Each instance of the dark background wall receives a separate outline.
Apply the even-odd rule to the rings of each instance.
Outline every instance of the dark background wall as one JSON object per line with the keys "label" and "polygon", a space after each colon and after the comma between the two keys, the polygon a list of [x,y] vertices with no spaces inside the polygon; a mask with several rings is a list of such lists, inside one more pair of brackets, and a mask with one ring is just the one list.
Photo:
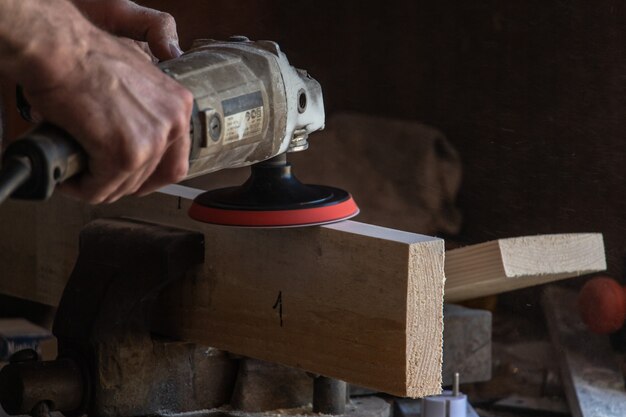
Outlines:
{"label": "dark background wall", "polygon": [[277,40],[293,63],[310,71],[323,85],[328,113],[347,110],[421,121],[441,129],[461,153],[464,165],[464,182],[459,201],[466,219],[459,240],[473,242],[508,236],[541,233],[603,231],[612,273],[621,274],[626,246],[626,5],[623,1],[550,0],[502,1],[491,0],[455,1],[394,0],[382,2],[315,0],[254,1],[218,0],[146,1],[142,3],[168,11],[177,17],[183,48],[197,37],[223,38],[234,33]]}
{"label": "dark background wall", "polygon": [[464,180],[459,203],[466,217],[460,240],[477,241],[522,234],[597,231],[604,232],[612,273],[622,272],[626,243],[626,3],[615,0],[597,2],[552,0],[506,1],[487,0],[463,1],[390,1],[384,2],[342,1],[215,1],[147,2],[164,8],[178,17],[183,43],[197,36],[223,37],[235,33],[246,33],[253,37],[277,39],[292,62],[308,70],[323,84],[328,112],[345,110],[417,120],[439,127],[459,150],[464,163]]}

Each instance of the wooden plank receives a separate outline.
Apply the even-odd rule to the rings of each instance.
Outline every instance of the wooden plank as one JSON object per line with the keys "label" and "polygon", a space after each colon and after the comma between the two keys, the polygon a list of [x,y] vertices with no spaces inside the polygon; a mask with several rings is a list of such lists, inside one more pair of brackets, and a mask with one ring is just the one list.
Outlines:
{"label": "wooden plank", "polygon": [[42,294],[37,286],[34,278],[37,276],[36,264],[32,256],[37,252],[37,221],[36,205],[24,205],[18,206],[11,203],[7,203],[0,207],[0,259],[0,283],[3,294],[20,297],[24,294],[32,293],[34,297],[26,296],[27,300],[42,302],[47,305],[50,298]]}
{"label": "wooden plank", "polygon": [[608,336],[593,334],[587,331],[577,312],[576,300],[577,294],[573,291],[550,286],[543,293],[542,304],[553,346],[557,353],[567,400],[573,417],[622,417],[626,415],[626,392],[624,392],[624,379],[617,359],[611,348]]}
{"label": "wooden plank", "polygon": [[455,302],[541,284],[567,278],[605,270],[606,264],[602,233],[579,233],[569,234],[541,235],[502,239],[452,250],[446,253],[445,270],[446,274],[445,295],[446,302]]}
{"label": "wooden plank", "polygon": [[[454,302],[540,284],[606,269],[602,234],[580,234],[544,235],[504,239],[447,251],[446,257],[446,302]],[[9,203],[0,208],[0,219],[12,219],[0,225],[0,256],[11,260],[11,265],[2,272],[22,278],[3,283],[1,288],[4,293],[51,305],[57,305],[66,280],[59,280],[58,276],[66,274],[73,264],[76,251],[76,240],[66,238],[69,231],[77,232],[89,219],[107,215],[123,215],[130,198],[121,203],[102,207],[89,207],[67,200],[63,204]],[[193,228],[195,223],[183,215],[159,212],[158,207],[144,207],[144,211],[137,213],[137,206],[134,212],[136,217],[168,222],[183,227]],[[170,193],[187,194],[180,200],[193,199],[199,190],[186,187],[170,186]],[[33,262],[32,254],[35,250],[38,254],[38,262]],[[53,225],[51,218],[59,219]],[[46,236],[36,240],[34,236]]]}
{"label": "wooden plank", "polygon": [[[396,395],[417,397],[439,392],[441,387],[443,286],[443,240],[354,222],[343,222],[322,227],[270,230],[225,228],[198,223],[185,216],[191,200],[163,194],[154,194],[144,198],[128,198],[112,205],[88,206],[57,196],[45,204],[11,202],[0,208],[0,243],[11,235],[29,234],[27,241],[35,244],[20,248],[21,253],[7,244],[0,253],[3,277],[0,281],[0,292],[53,305],[57,304],[76,257],[78,230],[93,218],[124,216],[201,231],[206,235],[206,258],[203,270],[177,287],[169,289],[163,299],[155,329],[169,336],[202,343],[238,354],[285,364]],[[191,198],[197,191],[187,190]],[[27,271],[21,263],[31,265]]]}

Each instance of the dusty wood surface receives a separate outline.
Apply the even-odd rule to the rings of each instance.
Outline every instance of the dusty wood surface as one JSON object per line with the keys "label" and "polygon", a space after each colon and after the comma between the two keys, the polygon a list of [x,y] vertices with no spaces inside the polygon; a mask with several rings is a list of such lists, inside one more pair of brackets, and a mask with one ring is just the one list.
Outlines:
{"label": "dusty wood surface", "polygon": [[577,292],[549,286],[544,292],[542,302],[553,346],[559,359],[562,380],[572,417],[622,417],[626,415],[626,393],[624,387],[624,380],[616,357],[610,346],[609,339],[606,335],[595,335],[586,330],[578,314],[576,303]]}
{"label": "dusty wood surface", "polygon": [[78,230],[92,218],[125,216],[202,231],[206,238],[206,258],[203,270],[195,278],[167,291],[155,329],[170,336],[202,343],[239,354],[288,365],[382,391],[404,396],[419,396],[439,392],[441,383],[443,286],[443,240],[352,222],[314,228],[271,230],[230,229],[197,223],[185,216],[190,200],[161,194],[140,199],[131,198],[112,205],[91,207],[57,197],[44,204],[10,202],[0,208],[0,257],[2,265],[0,292],[52,305],[57,304],[76,257]]}
{"label": "dusty wood surface", "polygon": [[445,266],[446,275],[445,296],[446,302],[454,302],[546,283],[562,279],[605,270],[606,264],[602,234],[596,233],[574,234],[542,235],[502,239],[452,250],[447,252]]}

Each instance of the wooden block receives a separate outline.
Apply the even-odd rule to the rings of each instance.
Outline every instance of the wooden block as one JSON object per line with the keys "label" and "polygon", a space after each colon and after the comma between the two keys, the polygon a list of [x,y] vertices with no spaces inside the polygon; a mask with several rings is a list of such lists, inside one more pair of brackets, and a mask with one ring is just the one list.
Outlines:
{"label": "wooden block", "polygon": [[[78,230],[92,218],[124,216],[201,231],[206,236],[206,257],[204,268],[197,276],[166,292],[155,329],[163,334],[260,359],[284,364],[396,395],[418,397],[439,392],[441,387],[443,286],[443,240],[354,222],[343,222],[322,227],[272,230],[222,228],[195,222],[185,215],[191,200],[164,194],[155,194],[144,198],[127,198],[113,205],[87,206],[57,196],[45,204],[9,203],[0,208],[0,221],[12,230],[0,229],[0,242],[7,233],[18,233],[25,227],[36,245],[19,254],[8,245],[0,255],[4,275],[13,278],[0,280],[0,291],[16,296],[56,305],[76,257]],[[17,256],[32,269],[27,271],[12,260]],[[21,206],[35,211],[35,216],[23,216]],[[187,189],[190,198],[198,191]]]}
{"label": "wooden block", "polygon": [[623,376],[616,357],[610,346],[609,338],[605,335],[596,335],[587,331],[579,316],[576,303],[577,294],[573,291],[550,286],[543,292],[542,303],[553,346],[556,351],[561,371],[561,377],[572,417],[622,417],[626,415],[626,395]]}
{"label": "wooden block", "polygon": [[277,362],[403,396],[418,396],[424,390],[439,390],[441,366],[442,311],[437,286],[442,278],[443,251],[439,241],[407,234],[396,235],[372,226],[354,223],[341,223],[313,230],[263,231],[254,230],[234,231],[220,228],[207,235],[207,258],[204,279],[186,282],[178,293],[171,291],[161,328],[169,335],[203,342],[215,347],[265,360]]}
{"label": "wooden block", "polygon": [[313,403],[313,377],[305,372],[294,368],[269,362],[248,358],[242,358],[239,362],[237,379],[229,405],[234,409],[251,412],[259,412],[300,407]]}
{"label": "wooden block", "polygon": [[605,270],[606,264],[602,234],[596,233],[541,235],[502,239],[452,250],[447,252],[445,266],[446,275],[445,296],[446,302],[455,302],[532,286],[567,278]]}
{"label": "wooden block", "polygon": [[[0,207],[0,282],[3,294],[14,296],[51,305],[56,305],[60,296],[55,297],[55,304],[50,304],[51,298],[46,295],[42,294],[41,288],[36,287],[37,266],[34,257],[37,251],[37,207],[33,204],[17,204],[8,202]],[[32,297],[27,295],[31,287]],[[62,285],[65,283],[66,277]]]}
{"label": "wooden block", "polygon": [[455,372],[459,372],[461,383],[490,381],[492,372],[492,343],[492,314],[487,310],[471,309],[447,303],[444,307],[444,333],[443,356],[443,385],[448,386],[453,384]]}

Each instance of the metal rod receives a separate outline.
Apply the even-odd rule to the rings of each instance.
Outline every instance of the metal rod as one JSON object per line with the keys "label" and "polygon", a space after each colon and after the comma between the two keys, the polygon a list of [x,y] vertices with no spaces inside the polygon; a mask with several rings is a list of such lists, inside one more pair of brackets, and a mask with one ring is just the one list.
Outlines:
{"label": "metal rod", "polygon": [[76,362],[68,358],[58,359],[59,360],[43,362],[38,361],[11,363],[0,370],[0,405],[8,415],[14,415],[37,414],[41,416],[45,414],[47,406],[64,413],[71,413],[80,408],[83,403],[86,390],[83,379],[83,372]]}
{"label": "metal rod", "polygon": [[314,378],[313,411],[313,412],[318,413],[334,415],[340,415],[345,413],[347,385],[346,382],[322,376]]}
{"label": "metal rod", "polygon": [[460,377],[458,372],[455,372],[454,377],[453,390],[453,394],[455,397],[459,395],[460,391],[459,389],[460,381]]}

